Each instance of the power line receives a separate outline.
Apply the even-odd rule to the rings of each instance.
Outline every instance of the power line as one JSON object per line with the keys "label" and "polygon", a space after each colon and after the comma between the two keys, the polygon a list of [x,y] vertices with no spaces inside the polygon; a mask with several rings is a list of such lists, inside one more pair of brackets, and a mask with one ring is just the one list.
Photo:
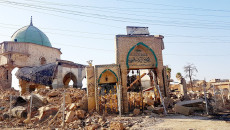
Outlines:
{"label": "power line", "polygon": [[[207,57],[212,56],[229,56],[230,54],[215,55],[203,55],[199,54],[195,55],[188,54],[190,55],[186,54],[166,54],[168,53],[162,55],[173,56],[203,56]],[[116,50],[99,49],[97,48],[92,48],[80,46],[72,45],[61,44],[57,44],[57,45],[61,45],[75,47],[81,48],[94,50],[105,51],[111,51],[109,52],[114,51]]]}
{"label": "power line", "polygon": [[[230,36],[229,34],[229,36],[225,35],[210,35],[206,36],[202,35],[182,35],[174,34],[164,33],[163,35],[167,37],[182,37],[197,38],[203,38],[218,37],[225,37],[229,38]],[[104,33],[88,32],[73,30],[66,29],[54,28],[39,27],[42,29],[52,30],[64,32],[72,32],[83,33],[87,34],[100,35],[111,35],[115,36],[117,34]],[[21,26],[23,25],[10,24],[2,23],[1,24],[0,22],[0,27],[7,28],[17,29],[16,27]],[[14,27],[16,28],[10,27],[6,27],[9,25],[10,26],[16,26]],[[7,26],[3,26],[6,25],[7,25]],[[219,40],[218,38],[217,40]],[[2,24],[2,27],[1,25]]]}
{"label": "power line", "polygon": [[140,2],[138,2],[127,0],[117,0],[115,1],[119,1],[131,3],[136,3],[141,4],[154,5],[172,7],[181,7],[185,9],[183,10],[195,10],[206,11],[221,12],[228,12],[229,14],[230,10],[217,9],[213,9],[199,8],[195,7],[197,8],[185,6],[178,6],[165,4],[153,3],[142,2],[144,1]]}
{"label": "power line", "polygon": [[63,16],[58,15],[45,12],[43,12],[35,10],[28,9],[17,7],[10,5],[8,5],[8,6],[20,9],[27,10],[40,13],[45,14],[46,14],[58,17],[67,19],[72,20],[76,21],[74,20],[76,20],[89,23],[95,24],[108,27],[113,28],[122,28],[124,27],[114,26],[110,24],[111,25],[107,24],[104,24],[96,22],[89,21],[81,19],[71,18]]}
{"label": "power line", "polygon": [[[76,7],[80,8],[79,7],[84,9],[86,8],[87,10],[92,10],[93,7],[93,11],[100,11],[113,13],[122,14],[131,15],[141,17],[139,16],[144,17],[144,16],[148,17],[151,15],[145,15],[143,14],[139,15],[135,13],[135,14],[128,13],[123,11],[121,13],[115,12],[113,12],[114,10],[117,11],[121,11],[120,10],[116,10],[114,9],[118,9],[116,8],[112,8],[112,10],[110,6],[109,11],[107,8],[103,7],[87,6],[83,6],[74,4],[73,5],[60,3],[49,2],[34,0],[32,0],[32,2],[45,3],[43,4],[56,5],[69,7],[72,6]],[[153,16],[156,18],[166,18],[171,20],[172,19],[178,19],[178,18],[172,17],[167,17],[157,16]],[[181,21],[182,20],[196,21],[197,22],[199,20],[200,22],[200,19],[192,19],[179,18]],[[225,24],[229,24],[229,22],[221,21],[212,21],[208,24],[212,23],[211,24],[214,22],[220,22]],[[162,12],[153,12],[155,13],[162,14]],[[24,0],[26,1],[30,1],[31,3],[31,0]],[[125,9],[127,8],[123,8],[121,9]],[[140,12],[139,10],[136,12]],[[207,22],[207,21],[208,20],[204,21]],[[210,15],[213,16],[215,15]],[[88,8],[90,7],[90,9]],[[148,14],[147,12],[146,14]],[[222,15],[221,17],[223,17]],[[203,20],[202,22],[204,22]]]}
{"label": "power line", "polygon": [[[113,38],[109,39],[102,37],[92,37],[87,35],[87,36],[73,34],[61,33],[46,31],[47,34],[54,34],[63,36],[82,38],[96,39],[103,40],[113,40],[111,39]],[[182,35],[178,35],[172,36],[174,35],[169,36],[167,35],[164,37],[172,37],[170,38],[177,37],[185,37],[198,39],[213,40],[220,41],[218,42],[213,42],[216,43],[223,43],[222,40],[224,39],[219,39],[211,38],[209,38],[213,36],[190,36]],[[15,27],[11,27],[1,26],[0,24],[0,27],[5,28],[17,29],[19,29]],[[60,29],[53,29],[47,28],[45,29],[59,31],[63,31],[62,29],[58,30]],[[96,33],[92,33],[95,34],[103,35],[105,34]],[[174,42],[177,43],[188,43],[186,42]],[[73,31],[69,30],[65,30],[65,31],[76,32],[72,30]],[[89,34],[91,33],[89,32],[83,32]],[[165,43],[173,43],[171,42],[166,42],[165,40]],[[212,42],[206,42],[209,43],[214,43]],[[218,37],[222,37],[220,36],[215,36]],[[227,36],[222,36],[225,37],[229,37]],[[198,43],[202,43],[204,42],[200,42]],[[75,31],[78,32],[80,31]],[[193,43],[195,42],[190,42]],[[225,40],[224,42],[226,42]],[[228,41],[227,43],[229,43]]]}
{"label": "power line", "polygon": [[[32,6],[27,4],[26,6],[25,3],[23,5],[27,7],[31,7],[39,9],[44,9],[49,11],[53,11],[61,13],[76,15],[86,17],[95,18],[99,19],[110,20],[120,22],[127,22],[134,23],[145,24],[154,25],[171,26],[181,27],[192,28],[198,28],[200,29],[204,27],[200,26],[193,26],[187,25],[171,24],[166,24],[156,23],[154,24],[145,22],[133,21],[131,20],[139,20],[137,19],[131,19],[129,18],[131,21],[127,21],[128,18],[119,17],[117,17],[107,18],[110,17],[106,15],[102,15],[94,13],[93,14],[91,13],[85,13],[84,15],[84,12],[65,10],[61,10],[56,8],[45,7],[32,5]],[[228,30],[230,29],[222,28],[208,27],[210,26],[206,27],[203,28],[207,29],[215,29]],[[23,3],[11,2],[9,3],[13,4],[17,4],[15,5],[19,4],[19,5]],[[10,1],[5,1],[8,2]],[[66,12],[69,11],[71,12]],[[127,20],[122,20],[125,19]]]}

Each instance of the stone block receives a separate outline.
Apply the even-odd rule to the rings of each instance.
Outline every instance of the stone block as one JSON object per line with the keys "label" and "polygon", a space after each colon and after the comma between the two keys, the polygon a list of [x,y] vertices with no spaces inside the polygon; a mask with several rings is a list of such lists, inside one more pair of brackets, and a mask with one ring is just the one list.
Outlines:
{"label": "stone block", "polygon": [[75,113],[74,111],[69,111],[66,115],[65,122],[67,123],[72,122],[74,117]]}
{"label": "stone block", "polygon": [[77,109],[76,114],[79,119],[84,119],[85,117],[86,112],[83,110],[78,110]]}
{"label": "stone block", "polygon": [[140,113],[140,109],[134,109],[133,112],[134,115],[139,115]]}
{"label": "stone block", "polygon": [[44,121],[45,120],[51,115],[55,115],[58,111],[58,109],[54,107],[43,107],[39,108],[39,116],[38,117],[40,122]]}
{"label": "stone block", "polygon": [[124,130],[124,128],[123,123],[119,122],[111,122],[110,124],[110,128],[108,129],[113,130]]}

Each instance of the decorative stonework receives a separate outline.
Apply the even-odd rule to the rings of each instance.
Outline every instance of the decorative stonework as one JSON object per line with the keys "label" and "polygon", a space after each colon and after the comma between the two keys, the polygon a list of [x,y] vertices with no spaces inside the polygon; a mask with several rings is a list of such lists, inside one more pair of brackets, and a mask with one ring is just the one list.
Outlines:
{"label": "decorative stonework", "polygon": [[101,78],[102,78],[103,73],[107,72],[108,71],[115,75],[117,82],[116,81],[117,86],[120,85],[121,82],[119,78],[120,76],[119,70],[120,70],[118,65],[114,64],[110,64],[106,65],[96,65],[95,68],[95,85],[96,83],[95,87],[96,85],[95,89],[96,103],[96,110],[99,111],[99,91],[98,91]]}

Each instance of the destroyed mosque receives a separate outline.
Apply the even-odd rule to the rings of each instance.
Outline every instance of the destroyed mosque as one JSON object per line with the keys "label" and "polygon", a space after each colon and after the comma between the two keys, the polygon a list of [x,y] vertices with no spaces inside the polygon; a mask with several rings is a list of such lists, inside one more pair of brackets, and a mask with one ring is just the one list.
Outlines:
{"label": "destroyed mosque", "polygon": [[14,33],[11,38],[11,41],[5,41],[0,44],[0,88],[5,89],[11,88],[12,76],[11,72],[15,67],[19,68],[16,74],[19,81],[19,85],[21,89],[21,94],[39,89],[44,89],[48,87],[51,89],[63,88],[67,88],[70,81],[73,80],[73,87],[81,89],[82,87],[82,80],[86,75],[87,84],[88,111],[95,110],[100,113],[106,112],[111,114],[126,113],[135,109],[139,109],[143,111],[146,101],[143,101],[143,96],[145,91],[150,90],[154,93],[155,97],[151,98],[160,103],[161,98],[168,97],[169,95],[169,80],[166,73],[166,68],[163,64],[162,50],[164,49],[163,35],[150,35],[147,27],[139,27],[127,26],[127,35],[116,35],[115,40],[115,45],[116,59],[115,64],[97,65],[92,65],[92,61],[88,61],[89,65],[85,65],[63,60],[60,57],[62,53],[60,49],[53,47],[50,42],[48,37],[40,30],[34,26],[31,19],[30,25],[21,28]]}

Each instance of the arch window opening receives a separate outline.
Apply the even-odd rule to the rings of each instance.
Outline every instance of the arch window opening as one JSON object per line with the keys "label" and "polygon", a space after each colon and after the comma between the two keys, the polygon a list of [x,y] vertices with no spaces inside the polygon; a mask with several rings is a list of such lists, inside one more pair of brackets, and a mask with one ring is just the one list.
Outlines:
{"label": "arch window opening", "polygon": [[46,63],[46,59],[43,57],[40,58],[40,63],[41,65],[45,65]]}

